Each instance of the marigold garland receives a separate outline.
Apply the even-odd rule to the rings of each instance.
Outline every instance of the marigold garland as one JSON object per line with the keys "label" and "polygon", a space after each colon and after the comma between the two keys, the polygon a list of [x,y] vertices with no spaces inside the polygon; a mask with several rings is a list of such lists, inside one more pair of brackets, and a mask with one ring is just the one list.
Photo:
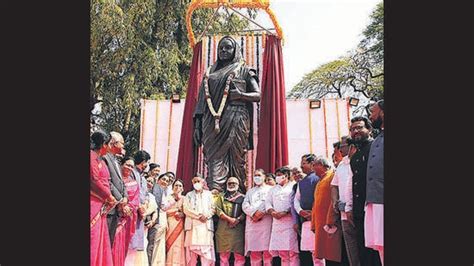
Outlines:
{"label": "marigold garland", "polygon": [[232,80],[236,75],[237,71],[243,63],[244,62],[240,62],[237,68],[227,77],[226,84],[224,91],[223,97],[219,106],[219,108],[217,112],[215,110],[214,106],[213,106],[209,89],[208,81],[210,73],[210,68],[208,68],[205,74],[204,79],[204,84],[205,94],[207,105],[209,109],[215,120],[215,127],[214,129],[216,133],[220,133],[219,121],[220,123],[220,118],[221,116],[226,103],[229,92],[231,79]]}
{"label": "marigold garland", "polygon": [[283,41],[283,33],[282,29],[279,24],[274,13],[270,8],[269,4],[269,0],[192,0],[186,12],[186,24],[189,42],[191,47],[195,47],[194,46],[196,42],[192,27],[191,18],[192,20],[192,14],[196,9],[201,8],[217,8],[221,6],[231,7],[236,8],[242,8],[263,9],[269,16],[272,21],[278,37]]}

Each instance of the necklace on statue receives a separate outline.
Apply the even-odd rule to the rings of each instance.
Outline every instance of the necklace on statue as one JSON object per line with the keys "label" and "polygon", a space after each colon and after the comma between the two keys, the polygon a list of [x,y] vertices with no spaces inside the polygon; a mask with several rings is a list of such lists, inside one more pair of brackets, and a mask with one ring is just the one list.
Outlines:
{"label": "necklace on statue", "polygon": [[226,103],[230,87],[230,83],[231,81],[235,76],[238,69],[240,69],[241,62],[237,68],[233,71],[229,75],[226,80],[223,96],[217,112],[216,112],[211,100],[211,96],[209,90],[209,83],[208,85],[209,80],[210,70],[212,68],[208,68],[205,74],[204,79],[204,85],[206,101],[209,109],[215,120],[215,125],[214,130],[216,134],[220,132],[220,126],[219,128],[220,120],[221,116]]}

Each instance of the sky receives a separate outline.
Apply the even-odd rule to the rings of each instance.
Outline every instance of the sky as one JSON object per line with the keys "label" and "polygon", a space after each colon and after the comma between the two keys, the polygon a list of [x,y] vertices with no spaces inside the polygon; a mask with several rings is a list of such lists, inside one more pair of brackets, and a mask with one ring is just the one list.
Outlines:
{"label": "sky", "polygon": [[[272,0],[270,5],[283,31],[284,39],[283,49],[286,92],[289,92],[305,75],[323,64],[336,59],[355,47],[362,38],[362,31],[369,22],[369,17],[375,7],[382,0],[286,0]],[[262,13],[257,16],[257,21],[267,27],[273,27],[271,21],[266,13]]]}

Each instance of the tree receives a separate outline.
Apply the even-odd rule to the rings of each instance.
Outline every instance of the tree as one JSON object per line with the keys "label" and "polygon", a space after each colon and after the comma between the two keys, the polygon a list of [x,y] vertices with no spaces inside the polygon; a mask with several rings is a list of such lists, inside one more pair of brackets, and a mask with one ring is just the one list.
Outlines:
{"label": "tree", "polygon": [[357,47],[338,59],[322,65],[303,77],[303,79],[292,89],[288,95],[291,98],[314,98],[337,97],[342,98],[349,97],[355,97],[360,99],[361,107],[355,109],[355,113],[362,114],[365,110],[363,105],[371,100],[377,100],[383,97],[384,84],[383,59],[384,52],[383,39],[383,1],[376,6],[370,17],[370,22],[363,32],[363,38]]}
{"label": "tree", "polygon": [[[177,93],[184,97],[189,75],[192,52],[188,42],[185,21],[185,14],[189,1],[179,0],[91,0],[90,17],[91,21],[90,60],[90,87],[91,119],[95,124],[91,124],[91,129],[102,128],[108,131],[116,131],[121,132],[125,139],[127,152],[132,153],[138,149],[140,129],[140,99],[169,99],[173,93]],[[224,32],[224,29],[239,30],[248,27],[248,22],[231,13],[222,10],[209,26],[208,33]],[[202,32],[215,11],[207,9],[200,9],[195,12],[193,18],[193,27],[196,32]],[[249,15],[253,17],[257,14],[250,9]],[[91,113],[95,106],[95,112]]]}

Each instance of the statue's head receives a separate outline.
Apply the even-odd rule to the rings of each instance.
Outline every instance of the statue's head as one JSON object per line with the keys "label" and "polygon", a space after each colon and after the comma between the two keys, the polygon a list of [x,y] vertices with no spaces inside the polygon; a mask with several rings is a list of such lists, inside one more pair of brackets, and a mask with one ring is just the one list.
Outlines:
{"label": "statue's head", "polygon": [[228,36],[224,36],[219,42],[218,47],[218,51],[217,52],[219,61],[227,62],[231,61],[236,62],[241,59],[240,58],[240,48],[238,44],[232,37]]}

